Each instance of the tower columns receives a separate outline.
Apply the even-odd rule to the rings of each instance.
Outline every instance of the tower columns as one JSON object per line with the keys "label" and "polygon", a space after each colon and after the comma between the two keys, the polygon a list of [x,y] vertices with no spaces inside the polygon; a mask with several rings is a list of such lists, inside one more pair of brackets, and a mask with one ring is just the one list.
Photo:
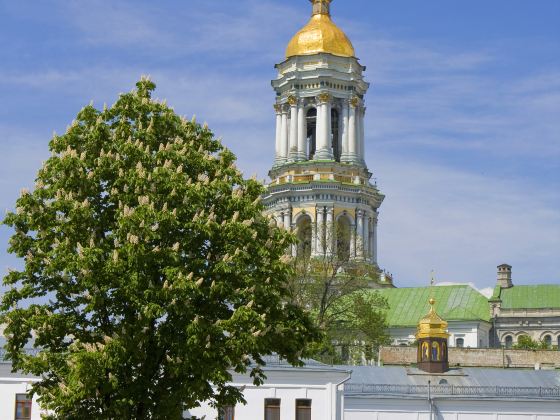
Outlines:
{"label": "tower columns", "polygon": [[281,142],[282,116],[281,112],[282,108],[280,104],[275,104],[274,107],[276,114],[276,131],[275,154],[275,165],[281,164],[282,147]]}
{"label": "tower columns", "polygon": [[298,107],[298,132],[297,136],[298,140],[297,153],[296,161],[303,161],[307,159],[306,149],[307,131],[307,124],[305,110],[305,105],[303,100],[301,100]]}
{"label": "tower columns", "polygon": [[377,264],[377,236],[378,218],[376,213],[372,219],[372,229],[371,246],[372,262],[376,264]]}
{"label": "tower columns", "polygon": [[355,259],[356,257],[356,225],[355,223],[351,225],[350,232],[350,249],[349,254],[350,252],[349,258],[351,259]]}
{"label": "tower columns", "polygon": [[363,235],[364,231],[363,219],[364,213],[362,210],[357,210],[356,215],[357,224],[356,231],[356,258],[364,258],[364,239]]}
{"label": "tower columns", "polygon": [[362,106],[362,107],[359,108],[359,119],[358,117],[359,125],[359,159],[360,163],[364,163],[365,161],[365,128],[364,124],[365,112],[366,108]]}
{"label": "tower columns", "polygon": [[327,93],[322,93],[317,98],[318,103],[317,122],[317,149],[314,156],[314,160],[333,160],[331,132],[331,96]]}
{"label": "tower columns", "polygon": [[342,110],[342,137],[341,135],[342,140],[341,161],[343,162],[347,162],[349,158],[349,112],[350,114],[349,107],[349,103],[344,100]]}
{"label": "tower columns", "polygon": [[292,209],[290,208],[288,209],[286,209],[283,214],[283,226],[285,230],[291,231],[292,219]]}
{"label": "tower columns", "polygon": [[317,207],[316,225],[316,244],[317,242],[316,251],[319,257],[325,255],[325,228],[324,212],[325,208],[322,206]]}
{"label": "tower columns", "polygon": [[334,214],[334,207],[327,207],[326,212],[326,221],[325,244],[325,250],[327,255],[331,256],[336,252],[335,247],[335,237]]}
{"label": "tower columns", "polygon": [[370,229],[369,222],[370,220],[368,214],[364,211],[363,218],[363,256],[365,260],[369,260],[370,233]]}
{"label": "tower columns", "polygon": [[288,160],[293,161],[297,160],[298,146],[298,99],[291,95],[288,99],[288,103],[290,107],[290,120],[289,143]]}
{"label": "tower columns", "polygon": [[317,215],[315,218],[315,222],[311,222],[311,256],[314,257],[318,256],[318,252],[317,233]]}
{"label": "tower columns", "polygon": [[285,106],[282,106],[281,117],[281,159],[283,163],[288,159],[289,155],[288,130],[288,120],[287,116],[288,116],[287,110]]}
{"label": "tower columns", "polygon": [[348,152],[346,158],[343,160],[346,162],[357,162],[359,158],[358,157],[358,148],[359,144],[358,139],[358,108],[359,98],[352,98],[349,102],[348,134]]}

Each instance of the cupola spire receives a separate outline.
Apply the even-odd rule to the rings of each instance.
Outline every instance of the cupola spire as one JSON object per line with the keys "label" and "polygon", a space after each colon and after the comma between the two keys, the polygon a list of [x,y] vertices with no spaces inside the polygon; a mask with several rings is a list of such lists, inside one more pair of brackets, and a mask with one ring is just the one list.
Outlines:
{"label": "cupola spire", "polygon": [[332,0],[310,0],[310,1],[313,5],[313,15],[321,14],[326,15],[330,15],[330,4]]}
{"label": "cupola spire", "polygon": [[286,57],[289,58],[296,56],[312,55],[322,53],[326,53],[341,57],[355,57],[355,52],[351,42],[342,30],[335,25],[331,18],[330,11],[330,5],[333,0],[310,0],[313,7],[312,17],[309,21],[291,40],[286,50]]}

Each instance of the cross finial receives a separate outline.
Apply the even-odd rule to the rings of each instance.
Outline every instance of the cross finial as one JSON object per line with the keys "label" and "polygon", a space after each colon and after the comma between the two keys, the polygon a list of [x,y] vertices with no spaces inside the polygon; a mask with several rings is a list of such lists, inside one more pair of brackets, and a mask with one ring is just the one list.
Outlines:
{"label": "cross finial", "polygon": [[433,290],[434,285],[435,287],[435,271],[433,270],[431,270],[430,292],[429,294],[430,296],[429,302],[433,310],[433,306],[435,303],[434,295]]}
{"label": "cross finial", "polygon": [[330,4],[333,0],[310,0],[310,1],[313,5],[313,15],[321,14],[330,15]]}

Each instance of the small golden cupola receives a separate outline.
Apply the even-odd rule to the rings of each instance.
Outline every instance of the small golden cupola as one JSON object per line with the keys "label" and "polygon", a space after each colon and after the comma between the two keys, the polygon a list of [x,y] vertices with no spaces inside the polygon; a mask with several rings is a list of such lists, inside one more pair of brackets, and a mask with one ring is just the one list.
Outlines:
{"label": "small golden cupola", "polygon": [[418,324],[416,337],[418,345],[417,360],[419,369],[431,373],[443,373],[449,370],[448,355],[448,342],[449,334],[447,331],[448,323],[439,316],[434,308],[436,302],[434,298],[429,299],[430,309],[427,315],[420,320]]}
{"label": "small golden cupola", "polygon": [[321,53],[329,53],[337,56],[346,57],[355,57],[355,51],[351,42],[343,31],[336,26],[332,20],[330,14],[330,4],[333,0],[310,0],[313,5],[313,13],[310,21],[292,39],[288,45],[286,52],[286,57],[289,58],[294,56],[309,55]]}

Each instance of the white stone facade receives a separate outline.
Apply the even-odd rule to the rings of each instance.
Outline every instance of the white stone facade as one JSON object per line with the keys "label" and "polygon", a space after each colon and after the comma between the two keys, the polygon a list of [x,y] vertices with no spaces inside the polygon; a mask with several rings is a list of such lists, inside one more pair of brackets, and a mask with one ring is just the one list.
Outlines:
{"label": "white stone facade", "polygon": [[[235,375],[232,385],[244,388],[245,405],[239,404],[235,406],[234,411],[235,419],[242,419],[253,420],[264,419],[265,401],[272,399],[279,400],[279,418],[283,420],[295,420],[297,401],[305,400],[309,401],[311,420],[343,420],[343,385],[350,377],[350,372],[342,369],[336,369],[325,366],[321,368],[291,368],[284,366],[267,366],[265,370],[267,377],[266,383],[260,387],[255,387],[249,375]],[[207,420],[213,420],[218,418],[217,410],[205,404],[200,407],[185,413],[186,417],[193,416],[201,417],[206,416]]]}
{"label": "white stone facade", "polygon": [[[560,382],[560,376],[554,372],[472,368],[455,370],[442,374],[427,374],[410,368],[398,367],[383,368],[346,366],[317,368],[291,368],[284,366],[266,368],[268,380],[259,388],[252,387],[249,376],[236,375],[234,385],[243,387],[247,405],[238,404],[235,408],[235,419],[265,420],[265,401],[272,398],[280,401],[279,420],[296,420],[296,405],[298,400],[310,399],[311,420],[514,420],[560,420],[560,394],[557,386]],[[207,420],[217,419],[217,411],[204,405],[186,415],[206,416]]]}
{"label": "white stone facade", "polygon": [[[268,213],[274,216],[278,224],[289,230],[299,229],[301,241],[307,244],[311,257],[344,255],[351,260],[362,261],[377,267],[379,209],[384,197],[370,180],[372,176],[365,164],[364,97],[369,86],[363,79],[363,68],[354,57],[339,57],[329,54],[321,53],[316,55],[291,57],[277,66],[278,78],[271,82],[278,98],[274,107],[276,114],[276,155],[270,175],[272,180],[263,199]],[[294,246],[293,255],[299,251]]]}
{"label": "white stone facade", "polygon": [[[18,395],[22,397],[29,392],[31,384],[38,380],[35,378],[27,377],[23,375],[11,373],[11,365],[6,363],[0,363],[0,419],[5,420],[15,419],[16,407],[16,402]],[[40,420],[46,412],[39,407],[36,396],[31,403],[31,415],[30,420]]]}
{"label": "white stone facade", "polygon": [[[271,83],[277,94],[277,102],[274,107],[276,112],[276,150],[275,167],[290,162],[301,162],[311,160],[333,160],[346,163],[364,164],[364,127],[365,105],[363,99],[369,86],[363,79],[363,68],[355,58],[340,57],[323,53],[309,56],[298,56],[290,58],[277,66],[279,77]],[[316,128],[310,140],[308,122]],[[333,125],[333,115],[336,121]]]}

